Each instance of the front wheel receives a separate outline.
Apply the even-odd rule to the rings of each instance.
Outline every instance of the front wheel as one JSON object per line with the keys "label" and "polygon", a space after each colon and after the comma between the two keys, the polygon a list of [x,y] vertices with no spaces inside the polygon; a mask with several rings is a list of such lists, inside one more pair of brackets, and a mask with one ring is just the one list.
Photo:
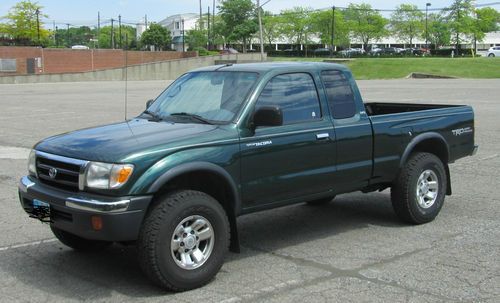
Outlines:
{"label": "front wheel", "polygon": [[171,193],[159,200],[146,217],[138,240],[139,262],[146,275],[156,284],[163,288],[173,291],[183,291],[193,289],[204,285],[213,279],[223,264],[225,256],[228,250],[230,230],[227,216],[221,205],[213,198],[205,193],[189,190],[184,190]]}
{"label": "front wheel", "polygon": [[391,189],[391,197],[393,208],[400,219],[412,224],[422,224],[432,221],[438,214],[443,206],[447,184],[447,180],[445,168],[441,160],[433,154],[423,152],[413,154],[401,170]]}
{"label": "front wheel", "polygon": [[495,57],[495,54],[491,53],[487,56],[490,57]]}

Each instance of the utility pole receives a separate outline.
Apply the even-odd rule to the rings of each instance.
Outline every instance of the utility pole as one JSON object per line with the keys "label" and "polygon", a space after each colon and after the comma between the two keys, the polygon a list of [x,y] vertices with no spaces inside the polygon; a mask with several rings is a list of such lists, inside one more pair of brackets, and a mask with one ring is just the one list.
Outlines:
{"label": "utility pole", "polygon": [[100,31],[100,12],[98,12],[98,19],[97,34],[97,47],[99,50],[100,46],[100,37],[99,39]]}
{"label": "utility pole", "polygon": [[114,20],[112,17],[111,22],[111,48],[113,49],[115,48],[114,37]]}
{"label": "utility pole", "polygon": [[[459,45],[460,47],[459,40],[459,30],[457,26],[456,31],[456,56],[460,55],[459,54]],[[457,8],[457,23],[460,23],[460,13],[461,1],[459,0],[457,2],[456,0]]]}
{"label": "utility pole", "polygon": [[426,3],[426,8],[425,30],[425,37],[426,43],[425,41],[426,47],[427,51],[429,47],[428,46],[428,9],[431,5],[431,3]]}
{"label": "utility pole", "polygon": [[208,16],[207,14],[208,18],[206,19],[208,19],[207,36],[207,42],[208,46],[207,49],[210,50],[210,44],[211,46],[210,41],[210,6],[208,6]]}
{"label": "utility pole", "polygon": [[57,35],[55,20],[53,22],[53,28],[54,34],[53,36],[54,44],[56,44],[56,33]]}
{"label": "utility pole", "polygon": [[37,23],[37,44],[40,45],[40,26],[39,17],[40,11],[37,7],[36,13]]}
{"label": "utility pole", "polygon": [[259,25],[259,31],[260,47],[261,61],[264,61],[264,50],[263,35],[263,31],[262,20],[261,11],[260,0],[257,0],[258,19]]}
{"label": "utility pole", "polygon": [[70,30],[70,25],[69,23],[65,24],[67,25],[67,46],[69,47],[71,46],[70,43],[71,45],[70,40],[70,33],[69,28]]}
{"label": "utility pole", "polygon": [[331,40],[330,53],[330,57],[333,57],[334,45],[334,40],[335,22],[335,11],[336,7],[334,6],[332,6],[332,14],[331,31]]}
{"label": "utility pole", "polygon": [[203,29],[204,25],[203,27],[202,11],[202,4],[201,0],[199,0],[199,4],[200,16],[200,21],[199,19],[200,25],[200,29]]}
{"label": "utility pole", "polygon": [[58,39],[57,34],[58,30],[58,26],[55,26],[55,34],[54,36],[56,47],[58,47]]}
{"label": "utility pole", "polygon": [[214,28],[215,24],[215,0],[213,0],[212,15],[212,48],[215,49],[216,49],[215,42],[215,38],[214,40],[215,34]]}
{"label": "utility pole", "polygon": [[181,20],[182,26],[182,47],[184,53],[185,51],[185,34],[184,23],[184,19]]}
{"label": "utility pole", "polygon": [[118,16],[119,26],[119,40],[120,48],[123,49],[122,38],[121,23],[121,15]]}
{"label": "utility pole", "polygon": [[147,14],[145,16],[145,30],[147,30],[148,25]]}

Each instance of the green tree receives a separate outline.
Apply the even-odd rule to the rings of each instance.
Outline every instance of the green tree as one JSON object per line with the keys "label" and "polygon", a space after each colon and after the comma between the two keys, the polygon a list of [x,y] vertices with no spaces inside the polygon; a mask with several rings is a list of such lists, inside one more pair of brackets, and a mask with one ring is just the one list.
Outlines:
{"label": "green tree", "polygon": [[420,11],[416,5],[410,4],[402,4],[397,7],[395,12],[391,16],[390,22],[391,24],[391,28],[394,33],[398,38],[406,43],[413,44],[413,40],[417,37],[422,36],[425,28],[424,18],[424,14]]}
{"label": "green tree", "polygon": [[483,40],[487,32],[493,32],[498,30],[498,24],[500,21],[500,13],[496,10],[490,7],[486,7],[475,10],[475,17],[473,35],[474,33],[474,42]]}
{"label": "green tree", "polygon": [[[312,29],[313,33],[317,35],[320,39],[322,44],[329,45],[331,44],[331,35],[333,18],[333,14],[331,10],[323,10],[321,11],[316,11],[311,13],[311,21]],[[341,11],[337,9],[335,12],[334,39],[334,45],[339,46],[348,46],[350,42],[349,35],[349,29],[344,19],[344,17]]]}
{"label": "green tree", "polygon": [[227,42],[242,42],[243,46],[243,52],[246,52],[248,42],[251,38],[258,30],[258,24],[255,11],[255,6],[251,0],[221,0],[219,6],[218,4],[219,13],[223,22],[221,30],[226,33]]}
{"label": "green tree", "polygon": [[372,8],[370,4],[362,3],[360,4],[350,4],[344,13],[345,18],[351,30],[352,36],[358,39],[363,44],[366,49],[370,41],[380,39],[388,34],[386,27],[388,21],[377,11]]}
{"label": "green tree", "polygon": [[[42,18],[48,18],[48,15],[42,13],[41,11],[43,7],[36,2],[28,0],[19,2],[10,9],[7,15],[3,17],[7,22],[2,27],[2,32],[9,36],[15,40],[20,41],[27,40],[32,42],[30,43],[46,44],[50,35],[49,31],[43,28]],[[37,11],[38,15],[39,23],[37,23]],[[38,36],[39,35],[40,39],[38,42]]]}
{"label": "green tree", "polygon": [[310,12],[308,9],[301,7],[294,7],[293,9],[285,10],[281,11],[281,31],[283,36],[295,44],[307,44],[307,35],[312,31]]}
{"label": "green tree", "polygon": [[279,15],[273,15],[271,12],[265,11],[262,14],[263,36],[264,41],[271,47],[273,43],[275,43],[278,38],[279,40],[282,36],[282,32],[280,28],[281,26],[281,19]]}
{"label": "green tree", "polygon": [[153,46],[157,50],[163,50],[170,49],[171,44],[172,40],[170,33],[167,29],[160,25],[156,23],[151,23],[148,29],[142,34],[141,39],[141,44],[144,46]]}
{"label": "green tree", "polygon": [[474,8],[472,0],[455,0],[450,7],[446,8],[443,20],[448,24],[452,35],[450,40],[455,44],[457,53],[458,54],[463,38],[467,41],[472,41],[475,31]]}
{"label": "green tree", "polygon": [[192,49],[201,47],[206,48],[208,41],[207,30],[203,29],[194,29],[186,32],[185,39],[186,39],[186,43],[189,47],[192,51]]}
{"label": "green tree", "polygon": [[449,27],[447,23],[443,20],[443,16],[433,13],[428,15],[428,35],[429,41],[435,48],[439,48],[440,46],[449,45],[450,43],[451,32]]}

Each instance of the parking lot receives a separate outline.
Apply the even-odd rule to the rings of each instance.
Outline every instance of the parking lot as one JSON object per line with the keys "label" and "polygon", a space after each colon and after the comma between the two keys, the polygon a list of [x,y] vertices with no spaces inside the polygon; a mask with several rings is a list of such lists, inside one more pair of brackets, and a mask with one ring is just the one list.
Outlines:
{"label": "parking lot", "polygon": [[[30,147],[43,138],[70,130],[123,120],[125,116],[124,93],[125,85],[121,82],[100,82],[0,85],[0,227],[0,301],[63,302],[86,300],[108,302],[292,302],[442,302],[500,302],[500,98],[500,79],[494,80],[412,80],[358,81],[365,101],[385,101],[464,104],[473,105],[476,115],[476,141],[480,146],[477,156],[462,159],[451,165],[453,196],[448,196],[440,214],[434,222],[419,226],[409,226],[400,222],[392,210],[388,191],[368,194],[355,193],[338,196],[330,205],[315,207],[300,204],[242,217],[238,220],[242,250],[240,254],[231,253],[216,279],[203,288],[179,294],[165,292],[151,285],[140,271],[133,246],[116,245],[101,253],[77,253],[57,242],[46,225],[29,218],[20,207],[17,196],[17,182],[26,171],[26,158]],[[147,100],[155,97],[166,85],[166,81],[128,82],[128,117],[141,112]]]}

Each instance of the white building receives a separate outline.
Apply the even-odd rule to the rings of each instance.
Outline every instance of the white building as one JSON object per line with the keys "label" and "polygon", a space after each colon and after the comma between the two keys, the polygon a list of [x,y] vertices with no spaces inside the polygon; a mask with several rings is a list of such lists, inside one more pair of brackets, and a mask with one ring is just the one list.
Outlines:
{"label": "white building", "polygon": [[189,45],[183,43],[183,38],[187,31],[191,30],[196,28],[199,20],[199,15],[195,13],[187,13],[183,14],[179,14],[170,16],[163,20],[158,23],[165,27],[170,31],[172,39],[172,49],[179,51],[183,51],[183,44],[186,51]]}

